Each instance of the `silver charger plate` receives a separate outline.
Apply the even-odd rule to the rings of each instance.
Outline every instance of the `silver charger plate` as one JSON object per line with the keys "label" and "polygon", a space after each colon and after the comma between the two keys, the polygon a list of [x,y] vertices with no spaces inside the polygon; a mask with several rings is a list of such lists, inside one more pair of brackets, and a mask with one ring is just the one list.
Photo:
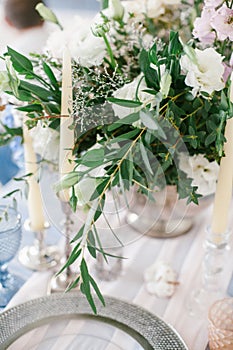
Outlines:
{"label": "silver charger plate", "polygon": [[84,296],[77,292],[70,292],[68,293],[59,293],[32,300],[14,307],[0,314],[0,349],[18,350],[25,349],[29,350],[38,349],[48,350],[52,349],[61,350],[66,349],[93,350],[97,349],[106,350],[189,350],[176,331],[170,326],[158,317],[152,314],[140,307],[121,300],[105,296],[106,307],[102,306],[97,299],[98,314],[94,315]]}

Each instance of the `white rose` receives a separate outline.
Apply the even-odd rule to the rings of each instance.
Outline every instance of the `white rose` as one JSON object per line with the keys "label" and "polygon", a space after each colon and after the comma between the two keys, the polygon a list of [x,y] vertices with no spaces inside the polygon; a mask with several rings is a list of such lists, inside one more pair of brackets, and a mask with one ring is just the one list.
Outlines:
{"label": "white rose", "polygon": [[206,196],[210,195],[214,193],[216,189],[216,185],[219,168],[217,161],[210,162],[205,158],[203,154],[193,155],[195,156],[190,156],[185,153],[181,153],[179,159],[179,167],[183,172],[187,174],[187,176],[193,179],[192,186],[197,186],[198,188],[197,193],[202,194],[200,195]]}
{"label": "white rose", "polygon": [[106,55],[106,46],[104,41],[102,37],[97,37],[95,36],[90,32],[83,40],[78,43],[78,45],[72,45],[71,50],[71,55],[73,52],[73,57],[77,59],[80,63],[82,65],[88,67],[94,65],[100,65],[103,61],[103,60]]}
{"label": "white rose", "polygon": [[126,22],[129,18],[129,14],[132,13],[134,14],[134,19],[139,20],[143,19],[144,15],[142,14],[146,14],[149,18],[156,18],[164,14],[166,7],[170,7],[172,5],[177,5],[181,3],[181,1],[179,0],[139,0],[135,1],[122,1],[122,5],[123,5],[125,9],[125,14],[124,19]]}
{"label": "white rose", "polygon": [[64,47],[67,45],[70,49],[73,45],[75,46],[79,42],[85,38],[88,32],[89,25],[88,27],[89,22],[88,21],[84,21],[81,17],[77,16],[74,16],[68,25],[66,25],[62,31],[58,29],[54,30],[49,36],[46,44],[46,48],[50,53],[51,51],[52,56],[58,58],[62,58],[63,54]]}
{"label": "white rose", "polygon": [[[150,103],[153,105],[155,104],[155,100],[152,94],[142,91],[148,88],[144,79],[141,75],[136,78],[130,83],[126,84],[121,88],[115,91],[113,94],[114,97],[119,99],[123,99],[127,100],[136,101],[136,91],[140,102],[142,102],[142,105],[138,107],[132,108],[125,107],[114,104],[113,103],[113,108],[115,115],[119,117],[120,119],[125,117],[130,114],[135,113]],[[139,89],[138,86],[139,82],[140,84]],[[137,90],[138,87],[138,92]]]}
{"label": "white rose", "polygon": [[182,56],[180,62],[182,70],[186,74],[185,83],[189,86],[193,87],[192,93],[195,97],[198,92],[203,91],[209,94],[213,93],[215,91],[219,91],[223,89],[225,85],[223,81],[224,66],[222,62],[223,57],[212,48],[208,48],[204,50],[195,49],[195,62],[186,55]]}
{"label": "white rose", "polygon": [[63,54],[64,47],[67,46],[71,52],[71,56],[78,61],[81,65],[85,66],[100,65],[103,61],[106,54],[106,46],[103,39],[98,37],[94,36],[90,28],[91,21],[85,20],[77,16],[75,16],[70,25],[66,26],[63,31],[59,30],[54,31],[49,37],[46,44],[46,49],[50,52],[52,56],[58,58],[62,58]]}

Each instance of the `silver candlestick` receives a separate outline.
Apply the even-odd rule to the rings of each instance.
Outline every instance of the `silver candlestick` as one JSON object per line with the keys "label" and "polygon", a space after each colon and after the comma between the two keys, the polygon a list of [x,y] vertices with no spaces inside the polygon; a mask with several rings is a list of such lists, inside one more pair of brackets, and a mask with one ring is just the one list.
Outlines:
{"label": "silver candlestick", "polygon": [[[70,266],[69,266],[61,272],[61,273],[53,275],[49,283],[47,293],[48,294],[59,292],[64,292],[69,286],[77,277],[77,273],[73,272]],[[70,241],[71,239],[71,235],[73,231],[73,227],[74,223],[72,219],[72,210],[68,202],[61,202],[62,210],[65,215],[64,227],[65,241],[64,256],[61,260],[61,263],[63,266],[68,259],[70,255],[72,249]]]}
{"label": "silver candlestick", "polygon": [[34,232],[35,236],[34,243],[32,246],[26,246],[19,251],[19,256],[18,258],[21,264],[28,268],[32,270],[39,271],[43,271],[48,269],[53,268],[60,262],[61,256],[60,252],[56,246],[48,245],[48,247],[45,243],[45,230],[49,228],[49,224],[45,222],[44,229],[36,232],[32,231],[29,219],[27,219],[24,224],[25,230],[29,231]]}

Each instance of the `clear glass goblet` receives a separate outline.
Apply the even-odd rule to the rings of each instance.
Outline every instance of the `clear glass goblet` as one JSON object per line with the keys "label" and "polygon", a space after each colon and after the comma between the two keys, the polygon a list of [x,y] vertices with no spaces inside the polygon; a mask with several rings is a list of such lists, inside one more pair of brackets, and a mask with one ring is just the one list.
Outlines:
{"label": "clear glass goblet", "polygon": [[0,308],[4,308],[8,303],[12,297],[22,285],[25,282],[20,277],[13,274],[9,272],[8,268],[8,264],[16,255],[20,245],[21,241],[22,232],[21,231],[21,216],[15,209],[5,205],[0,205]]}

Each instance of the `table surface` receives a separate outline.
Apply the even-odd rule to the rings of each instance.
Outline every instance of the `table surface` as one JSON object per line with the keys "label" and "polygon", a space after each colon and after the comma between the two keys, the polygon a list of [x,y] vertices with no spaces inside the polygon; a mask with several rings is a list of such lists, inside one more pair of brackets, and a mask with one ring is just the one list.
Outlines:
{"label": "table surface", "polygon": [[[196,218],[196,223],[188,233],[178,237],[169,239],[152,238],[145,235],[141,235],[125,223],[124,216],[121,222],[120,235],[125,244],[123,253],[125,257],[121,274],[115,281],[101,281],[95,276],[94,259],[89,260],[90,270],[98,284],[103,294],[133,303],[142,307],[160,317],[177,331],[183,339],[190,350],[204,350],[207,343],[207,315],[197,316],[190,316],[188,309],[191,293],[200,286],[200,279],[202,275],[202,266],[204,250],[203,245],[206,227],[210,222],[212,207],[210,207]],[[178,274],[178,283],[174,295],[170,298],[159,298],[154,295],[149,294],[145,286],[144,277],[144,269],[159,261],[167,261]],[[31,271],[21,265],[16,258],[10,264],[11,271],[21,275],[26,281],[7,306],[8,308],[31,299],[46,295],[49,281],[55,271],[37,272]],[[64,238],[60,224],[63,214],[51,187],[49,183],[54,181],[53,175],[50,174],[49,182],[46,177],[42,185],[43,200],[47,217],[51,224],[46,234],[48,244],[57,242],[63,250],[64,244]],[[232,272],[233,257],[230,253],[225,271],[223,287],[226,291]],[[31,244],[33,240],[32,233],[23,231],[22,247],[27,244]],[[23,199],[18,205],[24,221],[27,216],[27,205]],[[1,190],[5,193],[12,189],[13,184],[10,183]],[[82,216],[79,211],[75,216],[75,220],[82,222]],[[115,215],[111,221],[114,225]]]}

